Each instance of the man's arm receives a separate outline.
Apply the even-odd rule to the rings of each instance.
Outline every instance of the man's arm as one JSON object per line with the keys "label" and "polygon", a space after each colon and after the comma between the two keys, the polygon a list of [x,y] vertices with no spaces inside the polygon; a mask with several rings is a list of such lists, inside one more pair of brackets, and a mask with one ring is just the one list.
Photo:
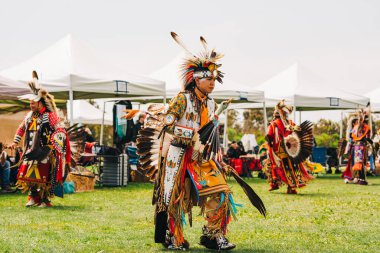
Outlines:
{"label": "man's arm", "polygon": [[52,129],[52,130],[56,130],[60,128],[64,129],[64,127],[61,123],[59,116],[54,112],[49,112],[49,124]]}
{"label": "man's arm", "polygon": [[12,148],[15,148],[20,142],[25,133],[26,129],[25,122],[23,121],[19,126],[14,137],[13,143],[12,144]]}
{"label": "man's arm", "polygon": [[268,148],[267,152],[271,163],[272,169],[274,169],[274,167],[278,166],[278,162],[276,158],[275,157],[274,151],[275,133],[275,126],[272,124],[271,123],[268,127],[266,138],[268,144]]}
{"label": "man's arm", "polygon": [[178,95],[171,100],[169,104],[169,108],[167,112],[167,115],[165,119],[166,128],[166,132],[173,134],[174,130],[175,122],[182,118],[186,109],[187,103],[185,95],[183,93],[179,93]]}

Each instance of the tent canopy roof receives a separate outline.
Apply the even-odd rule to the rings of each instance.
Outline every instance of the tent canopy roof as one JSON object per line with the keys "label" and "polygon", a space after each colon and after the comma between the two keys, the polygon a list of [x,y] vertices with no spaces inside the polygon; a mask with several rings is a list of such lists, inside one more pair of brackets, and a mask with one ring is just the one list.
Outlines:
{"label": "tent canopy roof", "polygon": [[115,97],[151,96],[164,96],[165,84],[160,81],[136,75],[129,74],[122,68],[113,64],[114,61],[105,55],[97,51],[87,44],[71,35],[68,35],[41,52],[16,66],[0,71],[6,77],[26,83],[31,79],[32,70],[36,70],[40,78],[40,83],[57,97],[67,99],[68,97],[68,91],[73,90],[75,99]]}
{"label": "tent canopy roof", "polygon": [[[232,98],[236,102],[264,102],[264,95],[263,91],[256,90],[246,85],[238,83],[227,78],[223,78],[223,85],[216,82],[214,91],[211,95],[214,99],[219,100],[224,100]],[[183,63],[183,58],[186,57],[185,53],[181,53],[166,65],[152,73],[150,77],[165,81],[166,85],[166,89],[167,97],[170,98],[176,95],[182,88],[180,73],[179,69],[181,64]]]}
{"label": "tent canopy roof", "polygon": [[350,92],[337,89],[331,86],[327,86],[326,82],[306,68],[296,63],[255,88],[256,88],[265,92],[266,99],[273,101],[285,99],[290,103],[295,105],[297,110],[304,110],[339,109],[352,109],[364,106],[369,102],[369,98],[351,93]]}
{"label": "tent canopy roof", "polygon": [[16,81],[0,76],[0,99],[4,100],[5,99],[14,99],[18,96],[22,95],[28,92],[29,92],[29,90],[25,85],[24,83]]}
{"label": "tent canopy roof", "polygon": [[370,97],[372,111],[376,112],[380,112],[380,88],[379,88],[372,90],[373,91],[367,93],[366,96]]}

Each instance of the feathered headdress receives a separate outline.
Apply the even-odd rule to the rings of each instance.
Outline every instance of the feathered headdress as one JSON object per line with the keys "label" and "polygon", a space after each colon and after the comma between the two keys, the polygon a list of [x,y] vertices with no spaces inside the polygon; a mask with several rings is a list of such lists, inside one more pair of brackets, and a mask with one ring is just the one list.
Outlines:
{"label": "feathered headdress", "polygon": [[286,104],[284,99],[280,101],[279,101],[275,107],[274,114],[274,116],[278,116],[285,117],[285,114],[291,114],[293,111],[293,106],[287,105]]}
{"label": "feathered headdress", "polygon": [[369,117],[371,113],[370,103],[369,102],[365,108],[361,108],[354,112],[350,113],[347,121],[346,138],[347,141],[348,139],[349,141],[351,132],[354,126],[353,127],[353,122],[356,120],[358,120],[360,124],[364,122],[365,120],[369,120]]}
{"label": "feathered headdress", "polygon": [[220,83],[222,83],[222,78],[224,77],[224,73],[219,70],[220,64],[217,63],[224,55],[208,49],[206,40],[201,36],[200,39],[201,43],[205,50],[197,56],[191,53],[187,48],[179,37],[175,32],[171,32],[171,35],[176,42],[190,55],[185,58],[183,63],[181,65],[181,77],[183,81],[183,88],[185,88],[195,80],[195,78],[214,78]]}
{"label": "feathered headdress", "polygon": [[57,112],[57,108],[54,100],[54,96],[48,93],[48,91],[41,86],[38,81],[38,75],[36,71],[32,71],[32,79],[28,84],[30,88],[32,93],[24,95],[17,97],[21,100],[28,99],[26,100],[31,100],[35,102],[37,102],[42,100],[47,109],[52,112]]}

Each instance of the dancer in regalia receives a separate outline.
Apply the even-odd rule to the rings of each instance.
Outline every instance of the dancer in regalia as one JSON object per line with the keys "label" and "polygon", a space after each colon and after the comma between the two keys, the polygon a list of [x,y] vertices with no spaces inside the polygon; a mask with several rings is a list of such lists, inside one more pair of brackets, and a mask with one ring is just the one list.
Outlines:
{"label": "dancer in regalia", "polygon": [[215,81],[222,83],[223,73],[218,69],[221,65],[217,63],[223,56],[213,50],[209,51],[205,40],[201,36],[201,41],[204,47],[204,52],[199,56],[192,55],[182,43],[176,33],[171,33],[173,39],[188,52],[189,56],[185,59],[181,67],[183,82],[182,90],[172,99],[167,108],[154,105],[147,109],[148,116],[145,123],[145,128],[140,131],[141,137],[137,139],[137,144],[141,165],[151,179],[155,181],[153,203],[156,207],[155,218],[155,243],[161,243],[169,249],[189,249],[189,244],[185,239],[183,227],[186,222],[185,215],[187,214],[190,227],[192,223],[192,206],[199,206],[206,223],[203,227],[199,243],[209,249],[222,250],[228,250],[236,247],[226,239],[227,226],[236,213],[236,206],[231,191],[226,182],[226,173],[231,174],[243,188],[253,205],[264,215],[266,211],[262,202],[252,189],[247,185],[231,167],[221,162],[221,149],[219,141],[218,116],[228,106],[229,101],[222,102],[218,107],[216,103],[210,96],[215,86]]}
{"label": "dancer in regalia", "polygon": [[312,124],[307,121],[303,122],[299,127],[292,120],[288,119],[288,115],[292,113],[293,107],[285,104],[284,99],[276,105],[273,119],[268,128],[266,137],[268,144],[268,150],[269,164],[267,165],[268,173],[267,173],[270,184],[270,191],[277,190],[283,184],[287,185],[287,194],[297,194],[296,188],[304,187],[306,183],[312,179],[305,168],[303,163],[311,154],[313,145]]}
{"label": "dancer in regalia", "polygon": [[17,130],[12,147],[16,147],[24,136],[23,155],[18,165],[19,167],[17,186],[23,191],[28,191],[28,201],[26,205],[28,207],[32,206],[47,207],[51,207],[51,198],[55,195],[63,198],[63,190],[62,185],[65,174],[66,166],[71,160],[70,146],[68,137],[63,124],[57,114],[57,110],[53,96],[49,94],[46,90],[39,86],[37,73],[33,70],[33,80],[29,83],[32,93],[20,97],[20,99],[26,99],[30,101],[30,111],[22,122]]}
{"label": "dancer in regalia", "polygon": [[347,123],[346,140],[345,142],[339,144],[340,148],[340,151],[345,150],[344,154],[348,155],[348,160],[347,164],[346,169],[342,175],[344,179],[345,183],[354,183],[362,185],[367,185],[368,183],[366,179],[366,166],[368,159],[368,149],[371,144],[372,146],[371,134],[371,130],[368,124],[368,113],[366,109],[364,110],[360,110],[354,114],[351,115]]}

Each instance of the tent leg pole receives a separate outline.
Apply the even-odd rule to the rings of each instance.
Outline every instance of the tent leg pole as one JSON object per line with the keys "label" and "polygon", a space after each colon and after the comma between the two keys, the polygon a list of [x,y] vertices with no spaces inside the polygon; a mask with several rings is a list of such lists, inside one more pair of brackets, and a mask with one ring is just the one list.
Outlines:
{"label": "tent leg pole", "polygon": [[266,104],[264,100],[263,105],[263,111],[264,127],[264,134],[265,136],[267,126],[268,124],[267,113],[266,108]]}
{"label": "tent leg pole", "polygon": [[[343,135],[343,111],[341,111],[340,127],[340,135],[339,139],[342,139]],[[339,167],[341,166],[342,162],[342,157],[340,157],[339,160]]]}
{"label": "tent leg pole", "polygon": [[71,127],[73,124],[73,100],[74,100],[73,96],[73,92],[72,88],[70,88],[69,93],[69,104],[70,108],[69,123]]}
{"label": "tent leg pole", "polygon": [[166,106],[166,101],[167,97],[166,96],[166,91],[164,95],[163,102],[164,106]]}
{"label": "tent leg pole", "polygon": [[301,120],[301,111],[299,111],[299,125],[300,125],[302,121]]}
{"label": "tent leg pole", "polygon": [[227,126],[228,122],[227,124],[228,120],[227,121],[228,113],[228,109],[226,109],[225,112],[225,117],[224,128],[223,141],[224,153],[226,154],[228,144],[227,143],[228,139],[227,141],[228,138],[227,137]]}
{"label": "tent leg pole", "polygon": [[102,118],[102,122],[100,132],[100,145],[103,145],[103,141],[104,129],[105,113],[105,109],[106,101],[104,101],[103,106]]}
{"label": "tent leg pole", "polygon": [[373,130],[372,126],[373,128],[372,123],[373,125],[372,118],[372,109],[370,104],[369,107],[369,118],[370,132],[370,138],[372,138],[374,136],[372,130]]}
{"label": "tent leg pole", "polygon": [[340,127],[340,133],[339,137],[342,138],[343,136],[343,111],[341,111]]}

